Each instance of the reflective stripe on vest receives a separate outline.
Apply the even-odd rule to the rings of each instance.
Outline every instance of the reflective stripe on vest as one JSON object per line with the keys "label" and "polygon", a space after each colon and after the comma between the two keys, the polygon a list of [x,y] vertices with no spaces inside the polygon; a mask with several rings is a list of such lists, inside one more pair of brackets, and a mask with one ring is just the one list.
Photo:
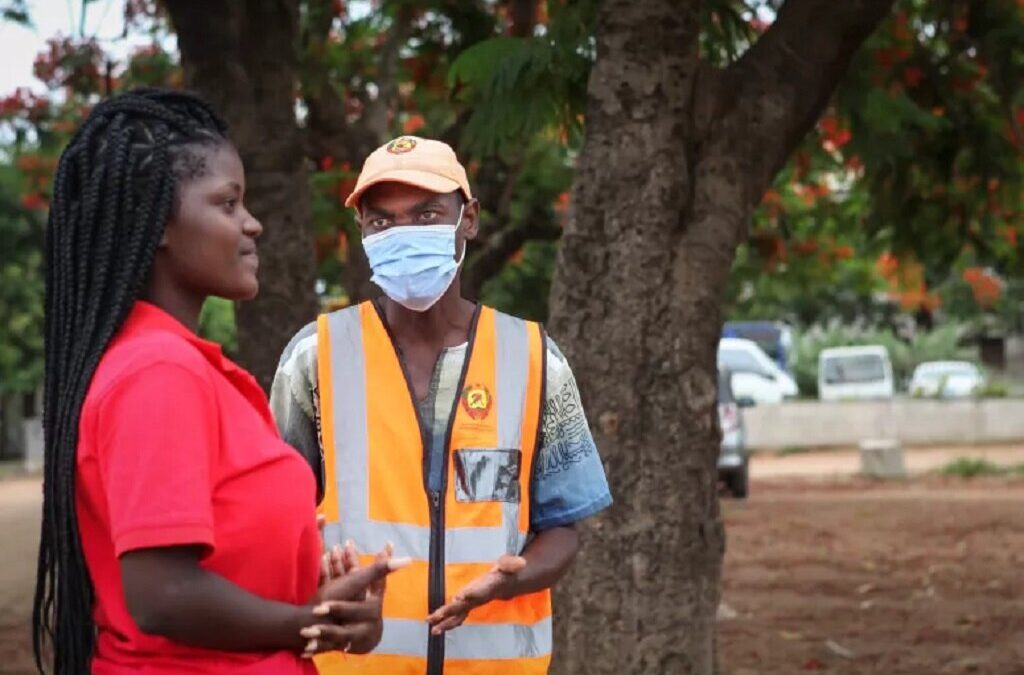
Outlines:
{"label": "reflective stripe on vest", "polygon": [[[466,584],[488,571],[502,554],[519,554],[525,546],[529,530],[530,479],[542,415],[545,343],[540,326],[481,307],[473,327],[448,436],[445,485],[435,508],[425,477],[425,440],[409,384],[384,323],[371,302],[321,316],[318,323],[319,393],[327,488],[320,509],[328,518],[323,537],[328,547],[351,539],[368,556],[393,542],[396,555],[413,557],[413,565],[390,576],[385,597],[383,639],[373,654],[363,656],[327,655],[316,660],[321,673],[426,673],[430,639],[425,618],[442,595],[447,602]],[[552,646],[550,593],[546,591],[488,604],[471,612],[465,624],[434,641],[443,650],[445,675],[546,674]],[[443,573],[431,575],[432,543],[434,556],[443,556]],[[431,588],[431,576],[444,583]]]}

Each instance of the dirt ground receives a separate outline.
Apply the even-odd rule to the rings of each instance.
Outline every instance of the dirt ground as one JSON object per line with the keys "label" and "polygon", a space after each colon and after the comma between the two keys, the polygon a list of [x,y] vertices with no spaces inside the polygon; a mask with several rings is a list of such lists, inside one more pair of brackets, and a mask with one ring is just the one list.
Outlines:
{"label": "dirt ground", "polygon": [[1003,479],[955,479],[921,478],[909,483],[874,483],[856,479],[841,482],[755,481],[749,502],[724,502],[728,541],[723,584],[724,607],[719,610],[719,652],[722,669],[727,675],[786,674],[803,672],[913,674],[966,673],[1008,675],[1024,673],[1024,481]]}
{"label": "dirt ground", "polygon": [[[810,481],[797,478],[753,479],[750,501],[723,503],[728,536],[719,637],[720,662],[725,675],[798,674],[803,672],[905,674],[973,673],[1000,675],[1024,673],[1024,480],[918,478],[906,483],[874,483],[852,478]],[[28,626],[34,571],[40,492],[37,480],[0,479],[0,673],[32,673]]]}
{"label": "dirt ground", "polygon": [[36,480],[5,479],[0,481],[0,673],[20,674],[33,672],[29,626],[36,565],[41,498],[41,484]]}

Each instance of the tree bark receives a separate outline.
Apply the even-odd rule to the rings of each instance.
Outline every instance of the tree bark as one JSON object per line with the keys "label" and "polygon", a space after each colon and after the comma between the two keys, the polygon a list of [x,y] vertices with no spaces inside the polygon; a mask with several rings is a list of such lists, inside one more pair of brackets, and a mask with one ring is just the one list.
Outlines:
{"label": "tree bark", "polygon": [[25,453],[25,436],[24,432],[25,406],[25,394],[21,392],[1,392],[0,397],[0,459],[21,458]]}
{"label": "tree bark", "polygon": [[698,52],[700,2],[605,0],[597,32],[598,57],[589,84],[585,147],[581,153],[553,286],[551,330],[574,366],[616,501],[615,506],[583,527],[585,542],[572,575],[556,591],[555,673],[712,673],[715,668],[715,622],[725,541],[717,494],[717,345],[721,328],[722,295],[738,244],[743,240],[755,204],[798,140],[811,128],[857,48],[886,12],[892,0],[788,0],[775,25],[746,56],[724,72],[701,63]]}
{"label": "tree bark", "polygon": [[200,3],[187,0],[166,1],[178,38],[187,85],[210,101],[231,126],[231,136],[245,164],[247,180],[246,201],[249,209],[265,227],[260,243],[260,294],[255,301],[240,304],[237,314],[240,360],[268,390],[280,353],[293,332],[316,316],[317,306],[315,294],[315,268],[310,220],[310,189],[302,136],[295,115],[299,7],[297,0],[210,0]]}

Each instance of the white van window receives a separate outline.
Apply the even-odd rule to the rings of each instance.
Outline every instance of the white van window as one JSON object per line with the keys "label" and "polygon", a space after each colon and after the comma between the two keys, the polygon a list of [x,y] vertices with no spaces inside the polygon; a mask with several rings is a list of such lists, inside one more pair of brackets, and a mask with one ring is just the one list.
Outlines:
{"label": "white van window", "polygon": [[720,349],[718,359],[720,365],[734,372],[746,372],[758,374],[766,374],[765,368],[759,363],[755,357],[746,351],[731,349]]}
{"label": "white van window", "polygon": [[858,355],[827,357],[824,361],[824,381],[828,384],[862,383],[879,381],[886,378],[883,359],[877,355],[866,354]]}

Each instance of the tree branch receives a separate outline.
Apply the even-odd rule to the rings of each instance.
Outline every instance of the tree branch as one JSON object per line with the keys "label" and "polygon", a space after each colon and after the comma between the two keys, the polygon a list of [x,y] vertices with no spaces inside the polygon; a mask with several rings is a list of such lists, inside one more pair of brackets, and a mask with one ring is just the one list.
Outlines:
{"label": "tree branch", "polygon": [[528,37],[532,35],[535,27],[538,0],[509,0],[507,4],[509,16],[511,20],[511,34],[516,37]]}
{"label": "tree branch", "polygon": [[511,256],[529,241],[538,240],[554,241],[560,237],[562,230],[551,218],[550,209],[535,207],[517,224],[499,220],[493,227],[488,228],[485,239],[477,244],[476,251],[472,250],[466,265],[463,281],[463,290],[470,299],[477,299],[484,284],[499,273]]}
{"label": "tree branch", "polygon": [[412,26],[413,12],[409,5],[399,4],[396,8],[394,18],[378,55],[378,70],[375,82],[378,88],[377,95],[367,103],[363,117],[367,122],[368,128],[376,135],[378,144],[384,143],[390,136],[391,117],[396,111],[398,98],[397,77],[401,47],[406,43]]}
{"label": "tree branch", "polygon": [[[317,162],[326,155],[357,169],[362,162],[380,143],[377,134],[363,123],[368,118],[365,114],[355,123],[348,121],[343,100],[331,79],[331,72],[327,59],[330,31],[334,21],[331,0],[307,0],[307,20],[302,38],[303,48],[302,55],[303,65],[302,96],[307,108],[306,133],[306,155]],[[349,233],[348,261],[345,266],[343,282],[347,295],[353,303],[373,296],[376,290],[370,282],[370,269],[358,233]]]}
{"label": "tree branch", "polygon": [[306,144],[308,156],[315,160],[327,156],[356,165],[379,145],[375,135],[363,125],[349,123],[346,118],[344,102],[331,81],[330,70],[326,57],[329,49],[328,41],[334,18],[331,8],[331,0],[307,0],[308,17],[303,35],[303,80],[303,97],[308,113],[306,122],[307,132]]}
{"label": "tree branch", "polygon": [[739,125],[742,133],[733,137],[744,139],[742,147],[734,149],[740,161],[750,167],[752,178],[747,196],[751,203],[756,203],[773,178],[818,119],[857,50],[890,10],[895,0],[786,0],[771,28],[737,61],[724,71],[716,107],[724,117],[723,127],[733,133]]}

